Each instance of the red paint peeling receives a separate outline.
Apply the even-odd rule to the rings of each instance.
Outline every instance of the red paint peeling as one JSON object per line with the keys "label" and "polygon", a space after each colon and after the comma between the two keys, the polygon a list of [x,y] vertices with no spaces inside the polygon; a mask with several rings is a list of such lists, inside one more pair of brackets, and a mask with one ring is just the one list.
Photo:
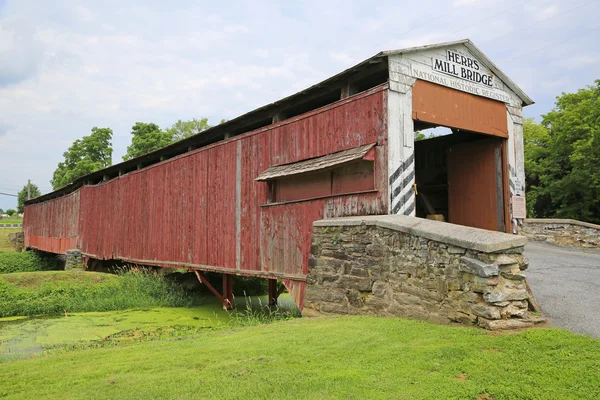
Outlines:
{"label": "red paint peeling", "polygon": [[[312,233],[312,221],[326,217],[383,213],[387,212],[386,87],[380,87],[368,92],[278,124],[191,152],[95,186],[86,186],[68,196],[26,206],[24,225],[26,246],[56,253],[65,253],[69,248],[80,247],[83,253],[97,259],[123,259],[173,267],[186,266],[201,269],[203,265],[225,269],[234,274],[242,274],[246,271],[266,277],[285,277],[285,283],[297,304],[302,307]],[[375,192],[334,196],[328,198],[262,207],[266,202],[266,182],[254,182],[257,176],[271,166],[295,162],[361,146],[370,143],[378,143],[372,156],[375,161]],[[236,173],[241,170],[239,200],[236,194]],[[236,168],[238,141],[241,141],[240,168]],[[237,201],[242,214],[236,224]],[[236,246],[237,236],[241,242]],[[239,247],[239,270],[237,263]]]}

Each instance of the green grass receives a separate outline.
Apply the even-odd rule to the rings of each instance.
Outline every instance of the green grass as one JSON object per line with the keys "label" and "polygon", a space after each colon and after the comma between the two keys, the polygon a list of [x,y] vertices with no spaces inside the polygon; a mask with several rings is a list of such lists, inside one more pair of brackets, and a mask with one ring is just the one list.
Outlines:
{"label": "green grass", "polygon": [[10,229],[4,228],[0,228],[0,251],[12,251],[14,252],[15,250],[11,242],[9,241],[8,236],[11,233],[15,233],[21,231],[21,229],[20,228]]}
{"label": "green grass", "polygon": [[40,253],[32,251],[21,252],[11,251],[0,251],[0,274],[4,274],[18,272],[23,272],[46,271],[59,269],[62,266],[57,257],[49,256],[44,256]]}
{"label": "green grass", "polygon": [[70,312],[100,311],[117,310],[133,308],[170,307],[190,306],[199,304],[201,298],[187,292],[179,286],[157,274],[138,271],[126,272],[118,275],[75,270],[71,271],[56,271],[25,273],[16,273],[0,275],[0,317],[42,315],[55,315]]}
{"label": "green grass", "polygon": [[562,330],[537,329],[518,334],[494,335],[478,329],[449,327],[408,320],[370,317],[345,317],[322,319],[298,319],[267,325],[208,332],[192,339],[162,340],[133,345],[68,351],[34,358],[0,363],[0,396],[11,399],[124,398],[317,399],[597,399],[600,395],[600,342]]}
{"label": "green grass", "polygon": [[23,222],[23,218],[19,217],[6,217],[1,219],[0,220],[0,224],[22,224]]}

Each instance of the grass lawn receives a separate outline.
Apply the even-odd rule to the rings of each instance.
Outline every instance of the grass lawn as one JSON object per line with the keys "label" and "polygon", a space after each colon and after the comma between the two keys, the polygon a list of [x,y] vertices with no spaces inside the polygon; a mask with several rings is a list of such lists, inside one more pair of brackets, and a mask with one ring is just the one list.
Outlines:
{"label": "grass lawn", "polygon": [[8,238],[9,234],[21,231],[21,229],[19,228],[12,229],[4,228],[0,228],[0,251],[15,251],[15,250]]}
{"label": "grass lawn", "polygon": [[33,358],[0,363],[0,397],[20,399],[45,398],[133,398],[306,399],[373,399],[596,399],[600,397],[600,341],[555,329],[537,329],[517,334],[496,335],[477,329],[442,326],[410,320],[369,317],[342,317],[338,318],[307,318],[251,327],[208,332],[194,338],[163,340],[124,346],[67,351]]}
{"label": "grass lawn", "polygon": [[6,217],[1,219],[0,220],[0,224],[22,224],[23,222],[23,218],[19,217]]}

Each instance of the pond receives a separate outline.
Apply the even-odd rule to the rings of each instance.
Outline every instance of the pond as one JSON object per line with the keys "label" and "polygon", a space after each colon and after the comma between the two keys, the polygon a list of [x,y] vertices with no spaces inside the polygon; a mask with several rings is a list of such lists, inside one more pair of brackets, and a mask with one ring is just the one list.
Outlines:
{"label": "pond", "polygon": [[[53,348],[62,348],[79,345],[88,346],[92,344],[102,345],[114,343],[122,343],[166,337],[189,336],[208,330],[227,328],[230,316],[216,299],[208,298],[203,306],[188,308],[161,308],[122,310],[105,312],[69,313],[62,316],[46,317],[16,317],[0,318],[0,360],[25,356]],[[289,295],[282,295],[279,300],[279,308],[292,311],[295,307]],[[251,302],[253,309],[266,304],[266,296],[251,298]],[[235,303],[238,309],[245,309],[247,300],[238,298]]]}

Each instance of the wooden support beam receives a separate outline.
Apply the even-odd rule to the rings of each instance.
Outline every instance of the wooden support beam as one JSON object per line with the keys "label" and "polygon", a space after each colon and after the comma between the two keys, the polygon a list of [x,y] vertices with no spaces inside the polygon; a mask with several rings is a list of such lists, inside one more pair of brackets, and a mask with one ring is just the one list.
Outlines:
{"label": "wooden support beam", "polygon": [[268,279],[268,305],[271,306],[275,306],[277,305],[279,293],[277,289],[277,280],[275,279]]}
{"label": "wooden support beam", "polygon": [[355,88],[352,84],[349,83],[343,86],[342,85],[340,96],[341,99],[344,99],[349,97],[356,93],[356,89]]}
{"label": "wooden support beam", "polygon": [[194,271],[197,277],[217,298],[223,303],[223,297],[208,281],[199,271]]}
{"label": "wooden support beam", "polygon": [[282,294],[283,294],[286,289],[285,285],[283,285],[278,289],[277,293],[277,297],[278,297]]}
{"label": "wooden support beam", "polygon": [[222,301],[224,309],[233,309],[233,303],[232,280],[232,276],[228,274],[223,274],[223,292]]}
{"label": "wooden support beam", "polygon": [[272,123],[274,124],[282,121],[286,119],[285,115],[281,112],[276,112],[278,113],[274,113],[272,117]]}

